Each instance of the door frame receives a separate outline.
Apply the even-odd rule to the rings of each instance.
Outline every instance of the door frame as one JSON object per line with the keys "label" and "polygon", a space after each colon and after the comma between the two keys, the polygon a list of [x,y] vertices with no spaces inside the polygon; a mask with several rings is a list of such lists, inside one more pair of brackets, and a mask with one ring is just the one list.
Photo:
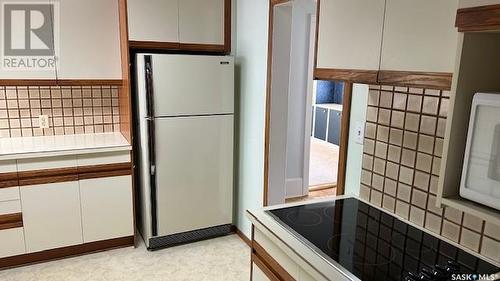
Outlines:
{"label": "door frame", "polygon": [[[276,5],[292,2],[291,0],[269,0],[268,44],[267,72],[266,91],[265,119],[264,162],[263,205],[267,207],[269,196],[269,178],[270,156],[270,131],[271,109],[271,96],[273,47],[273,23],[274,9]],[[343,80],[344,84],[343,106],[340,135],[339,158],[336,194],[343,195],[345,190],[345,183],[348,145],[349,137],[349,128],[351,107],[352,91],[352,83]],[[316,21],[315,51],[314,68],[317,69],[317,57],[320,14],[320,0],[317,0]]]}

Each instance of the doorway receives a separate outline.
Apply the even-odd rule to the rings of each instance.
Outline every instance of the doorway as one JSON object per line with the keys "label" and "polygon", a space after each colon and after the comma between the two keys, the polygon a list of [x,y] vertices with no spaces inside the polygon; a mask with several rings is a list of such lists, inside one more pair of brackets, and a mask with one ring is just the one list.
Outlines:
{"label": "doorway", "polygon": [[290,1],[270,0],[269,30],[268,77],[266,104],[266,127],[264,175],[264,205],[273,205],[293,201],[343,194],[343,184],[345,180],[345,169],[350,101],[350,84],[339,81],[314,81],[315,59],[317,30],[317,0],[296,0]]}

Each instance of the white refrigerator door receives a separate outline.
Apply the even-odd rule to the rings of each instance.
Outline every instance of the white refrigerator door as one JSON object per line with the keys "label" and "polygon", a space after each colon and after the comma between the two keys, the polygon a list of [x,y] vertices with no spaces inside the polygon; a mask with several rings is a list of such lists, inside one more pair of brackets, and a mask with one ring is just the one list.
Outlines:
{"label": "white refrigerator door", "polygon": [[155,116],[159,117],[168,116],[177,116],[200,115],[234,113],[234,69],[233,58],[228,56],[202,56],[180,55],[153,55],[152,58],[154,101]]}
{"label": "white refrigerator door", "polygon": [[167,118],[155,118],[157,167],[157,204],[158,236],[170,235],[187,231],[232,223],[233,181],[233,115],[212,116]]}

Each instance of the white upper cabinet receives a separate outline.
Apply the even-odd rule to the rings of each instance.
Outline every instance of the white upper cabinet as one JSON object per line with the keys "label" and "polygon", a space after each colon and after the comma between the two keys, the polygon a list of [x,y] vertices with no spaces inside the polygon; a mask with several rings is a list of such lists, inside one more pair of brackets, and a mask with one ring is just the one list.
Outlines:
{"label": "white upper cabinet", "polygon": [[[32,33],[30,40],[22,40],[14,47],[29,53],[23,58],[29,62],[38,57],[30,55],[29,51],[35,49],[50,49],[53,42],[59,62],[56,69],[47,65],[44,61],[53,60],[53,55],[44,58],[34,65],[43,66],[36,68],[32,67],[13,70],[7,69],[0,70],[0,79],[56,79],[56,77],[60,79],[122,79],[121,65],[118,0],[65,0],[63,1],[54,1],[54,13],[39,13],[31,12],[30,15],[39,22],[29,22],[33,24],[43,24],[44,30],[51,30],[55,32]],[[29,30],[21,29],[24,25],[20,23],[27,17],[27,11],[17,13],[19,17],[18,22],[14,23],[15,31],[14,38],[25,38]],[[23,57],[13,57],[19,61]]]}
{"label": "white upper cabinet", "polygon": [[379,70],[380,52],[384,15],[385,0],[320,0],[320,7],[317,64],[317,68],[344,69],[369,70]]}
{"label": "white upper cabinet", "polygon": [[224,0],[179,0],[179,27],[180,43],[186,43],[211,44],[224,45]]}
{"label": "white upper cabinet", "polygon": [[179,21],[178,17],[179,7],[178,0],[127,0],[128,18],[129,40],[136,41],[146,41],[169,42],[179,42]]}
{"label": "white upper cabinet", "polygon": [[454,71],[457,46],[458,31],[455,27],[455,21],[458,4],[458,0],[437,1],[433,0],[387,0],[382,49],[381,70],[408,71],[435,72],[446,72],[450,73]]}
{"label": "white upper cabinet", "polygon": [[118,0],[65,0],[58,2],[60,6],[60,63],[58,71],[58,79],[122,79],[121,64]]}

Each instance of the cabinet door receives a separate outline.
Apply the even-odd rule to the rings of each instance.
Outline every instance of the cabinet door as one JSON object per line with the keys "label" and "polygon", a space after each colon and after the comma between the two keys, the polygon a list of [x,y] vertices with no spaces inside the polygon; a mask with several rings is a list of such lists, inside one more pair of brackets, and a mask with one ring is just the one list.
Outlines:
{"label": "cabinet door", "polygon": [[387,6],[383,37],[381,65],[381,70],[432,72],[454,72],[458,33],[455,27],[455,22],[458,0],[437,1],[433,0],[387,0]]}
{"label": "cabinet door", "polygon": [[80,187],[82,215],[83,237],[84,243],[115,238],[130,236],[134,234],[133,221],[132,188],[132,181],[131,176],[120,176],[116,177],[102,178],[80,180]]}
{"label": "cabinet door", "polygon": [[54,183],[21,187],[21,198],[23,213],[23,221],[25,232],[25,236],[27,251],[29,253],[67,246],[79,244],[83,243],[82,234],[80,205],[79,186],[78,181],[72,182]]}
{"label": "cabinet door", "polygon": [[328,137],[327,141],[333,144],[338,145],[340,144],[340,130],[342,114],[340,111],[332,110],[330,110],[329,114],[328,133]]}
{"label": "cabinet door", "polygon": [[128,0],[127,6],[128,10],[128,18],[129,40],[136,41],[147,41],[170,42],[179,42],[178,32],[179,34],[178,13],[178,0]]}
{"label": "cabinet door", "polygon": [[118,0],[65,0],[63,1],[58,1],[60,6],[60,58],[60,65],[58,71],[58,77],[62,79],[122,79],[121,66],[120,41],[118,9]]}
{"label": "cabinet door", "polygon": [[224,4],[225,0],[181,0],[179,3],[179,27],[180,43],[212,44],[223,45],[224,43]]}
{"label": "cabinet door", "polygon": [[25,253],[25,246],[23,228],[11,228],[13,229],[0,230],[0,258],[18,255]]}
{"label": "cabinet door", "polygon": [[320,0],[320,7],[317,64],[317,68],[344,69],[371,70],[379,70],[380,49],[382,37],[385,0]]}
{"label": "cabinet door", "polygon": [[315,115],[315,116],[314,137],[322,140],[326,140],[327,138],[326,133],[327,135],[327,126],[328,110],[324,108],[318,107],[317,108],[316,106]]}
{"label": "cabinet door", "polygon": [[272,281],[264,272],[254,261],[252,264],[252,280],[250,281]]}

